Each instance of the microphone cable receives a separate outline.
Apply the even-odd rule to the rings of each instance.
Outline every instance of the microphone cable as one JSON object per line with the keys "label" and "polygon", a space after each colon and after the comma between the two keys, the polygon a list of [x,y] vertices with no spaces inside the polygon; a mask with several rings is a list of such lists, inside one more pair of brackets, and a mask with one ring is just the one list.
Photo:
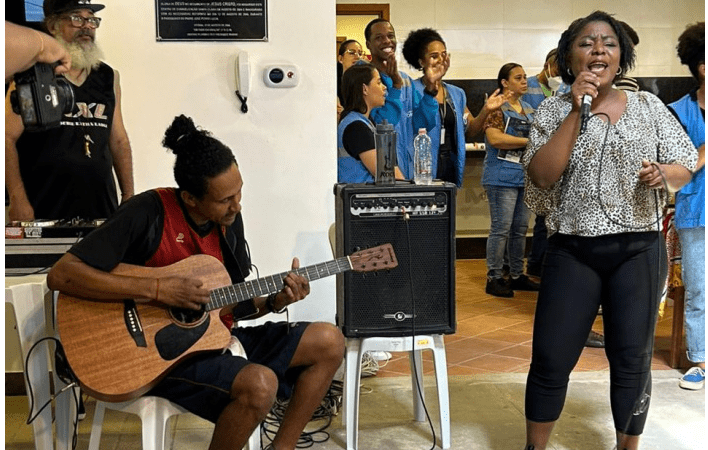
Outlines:
{"label": "microphone cable", "polygon": [[[61,343],[56,337],[45,337],[40,339],[31,346],[26,355],[24,367],[24,374],[28,393],[29,407],[28,417],[26,421],[27,425],[31,424],[59,395],[70,389],[74,399],[76,415],[73,422],[72,445],[72,449],[76,448],[78,440],[78,418],[79,400],[77,396],[76,391],[71,388],[79,387],[78,381],[68,365],[66,361]],[[33,415],[34,406],[34,394],[29,377],[29,362],[31,354],[39,344],[50,339],[55,342],[56,347],[55,352],[55,365],[54,369],[56,376],[67,385],[61,389],[49,398]],[[59,359],[68,366],[65,368],[60,368],[57,359]],[[47,372],[46,376],[50,376]],[[53,417],[52,422],[55,422]]]}
{"label": "microphone cable", "polygon": [[[411,302],[412,307],[411,338],[412,347],[411,348],[411,354],[413,370],[413,376],[415,380],[418,391],[419,398],[423,407],[427,421],[430,427],[433,438],[433,443],[430,450],[434,449],[436,445],[436,435],[424,398],[424,393],[421,381],[418,376],[418,369],[415,354],[415,340],[416,332],[415,323],[417,318],[416,313],[416,302],[414,296],[412,266],[412,250],[410,236],[410,214],[402,207],[402,216],[406,227],[406,231],[409,265],[409,283]],[[421,363],[422,365],[422,356]],[[421,373],[422,375],[422,366]]]}
{"label": "microphone cable", "polygon": [[[658,237],[656,266],[657,274],[657,295],[662,295],[664,291],[663,283],[659,276],[661,271],[661,245],[663,241],[661,233],[661,226],[662,216],[659,211],[659,197],[656,189],[652,189],[654,196],[654,207],[656,218],[654,222],[640,226],[624,223],[611,217],[602,200],[601,184],[602,180],[602,166],[609,132],[612,124],[608,114],[600,112],[590,117],[603,115],[607,120],[604,138],[601,146],[597,181],[598,199],[602,212],[609,221],[616,225],[635,230],[645,230],[656,225]],[[656,323],[658,319],[658,301],[657,306],[652,313],[652,333],[648,340],[647,344],[651,344],[651,348],[649,360],[649,371],[634,402],[625,426],[620,431],[623,435],[628,436],[627,431],[631,425],[633,417],[638,416],[646,412],[649,406],[651,396],[646,392],[651,380],[651,362],[653,358],[654,348],[653,342],[656,331]],[[657,145],[656,154],[656,162],[651,163],[660,173],[666,196],[670,195],[669,187],[664,173],[659,164],[659,148]],[[613,450],[627,450],[619,448],[615,445]]]}

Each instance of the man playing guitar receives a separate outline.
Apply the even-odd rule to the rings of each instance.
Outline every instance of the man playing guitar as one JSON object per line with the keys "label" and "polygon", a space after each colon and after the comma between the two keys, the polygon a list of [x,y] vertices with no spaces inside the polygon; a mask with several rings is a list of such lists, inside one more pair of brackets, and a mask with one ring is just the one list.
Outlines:
{"label": "man playing guitar", "polygon": [[[147,191],[126,202],[108,221],[70,249],[53,267],[48,276],[49,288],[81,299],[77,303],[86,304],[91,299],[108,302],[130,298],[150,300],[169,307],[198,313],[210,300],[210,291],[199,278],[187,275],[137,276],[120,269],[132,266],[165,267],[196,254],[211,255],[223,263],[232,283],[241,283],[250,273],[250,259],[244,237],[240,200],[243,181],[231,150],[204,130],[198,130],[190,118],[178,116],[166,132],[163,145],[176,153],[174,173],[178,188]],[[241,449],[271,408],[277,395],[291,399],[278,432],[269,448],[280,450],[295,448],[298,438],[327,391],[344,355],[344,338],[336,327],[328,323],[268,323],[255,327],[233,327],[229,332],[242,343],[249,360],[225,351],[203,352],[180,361],[152,386],[148,393],[163,397],[216,424],[209,449]],[[290,304],[306,298],[310,291],[309,280],[293,271],[299,268],[299,261],[295,258],[279,292],[245,301],[221,314],[233,312],[236,320],[246,315],[253,319],[269,312],[282,312]]]}

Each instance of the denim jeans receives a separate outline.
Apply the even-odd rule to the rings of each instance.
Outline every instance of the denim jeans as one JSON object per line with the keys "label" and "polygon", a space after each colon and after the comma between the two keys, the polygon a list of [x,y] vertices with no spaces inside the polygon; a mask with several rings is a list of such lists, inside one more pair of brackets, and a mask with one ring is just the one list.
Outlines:
{"label": "denim jeans", "polygon": [[513,278],[523,274],[524,268],[523,256],[524,257],[526,235],[531,212],[524,203],[524,187],[516,187],[484,186],[490,209],[491,222],[489,236],[487,241],[486,254],[487,275],[489,279],[501,278],[505,250],[508,249],[510,272]]}
{"label": "denim jeans", "polygon": [[705,227],[691,228],[678,229],[681,246],[681,259],[682,279],[685,289],[685,322],[687,353],[688,360],[694,363],[705,362]]}

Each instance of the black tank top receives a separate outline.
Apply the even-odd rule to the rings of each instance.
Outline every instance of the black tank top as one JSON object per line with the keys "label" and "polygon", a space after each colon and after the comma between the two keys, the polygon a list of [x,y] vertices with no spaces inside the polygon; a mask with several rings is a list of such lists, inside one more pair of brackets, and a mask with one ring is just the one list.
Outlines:
{"label": "black tank top", "polygon": [[[36,219],[70,219],[78,217],[84,219],[107,218],[118,206],[116,186],[112,170],[113,162],[109,147],[109,140],[115,107],[114,72],[108,65],[102,63],[97,69],[92,71],[81,87],[73,86],[75,97],[74,109],[62,119],[60,127],[40,132],[24,132],[18,140],[17,145],[21,176],[30,202],[34,209]],[[86,153],[85,144],[88,140],[90,156]]]}

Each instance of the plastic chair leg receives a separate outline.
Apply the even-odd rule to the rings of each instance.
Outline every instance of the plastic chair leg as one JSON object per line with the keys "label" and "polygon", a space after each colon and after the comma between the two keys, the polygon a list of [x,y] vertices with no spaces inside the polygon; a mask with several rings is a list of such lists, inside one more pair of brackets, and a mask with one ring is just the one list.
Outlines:
{"label": "plastic chair leg", "polygon": [[409,351],[409,358],[411,370],[411,374],[414,417],[416,421],[421,422],[427,421],[423,405],[424,401],[424,390],[422,364],[422,350]]}
{"label": "plastic chair leg", "polygon": [[[22,357],[23,366],[30,348],[41,339],[47,336],[47,332],[44,297],[47,292],[46,284],[43,277],[36,277],[29,280],[10,280],[6,278],[5,301],[13,306]],[[28,362],[30,367],[25,367],[29,381],[25,378],[25,387],[29,393],[28,382],[32,389],[34,397],[34,415],[50,398],[50,390],[48,358],[49,352],[48,342],[42,342],[33,350]],[[36,450],[54,450],[52,424],[52,413],[51,408],[47,406],[35,419],[32,424],[34,442]]]}
{"label": "plastic chair leg", "polygon": [[434,344],[434,359],[439,406],[440,416],[441,440],[443,450],[449,449],[451,444],[449,392],[445,350],[444,343],[444,338],[441,334],[433,336]]}
{"label": "plastic chair leg", "polygon": [[97,401],[94,413],[88,450],[98,450],[102,431],[102,424],[104,419],[105,411],[105,405],[103,402]]}
{"label": "plastic chair leg", "polygon": [[355,338],[347,338],[345,365],[345,377],[343,397],[344,407],[344,415],[343,420],[345,424],[346,442],[346,446],[347,450],[356,450],[358,445],[358,421],[359,399],[359,391],[361,371],[361,363],[363,355],[363,351],[361,339]]}

